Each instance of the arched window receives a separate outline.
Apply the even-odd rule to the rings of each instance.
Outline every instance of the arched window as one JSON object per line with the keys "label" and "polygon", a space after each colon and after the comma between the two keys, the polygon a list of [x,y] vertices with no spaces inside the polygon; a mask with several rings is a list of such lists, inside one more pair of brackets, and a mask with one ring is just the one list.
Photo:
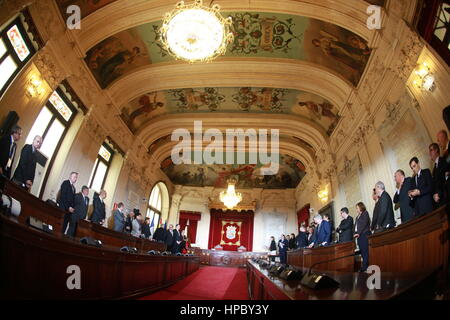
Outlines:
{"label": "arched window", "polygon": [[151,192],[148,203],[147,213],[146,217],[150,219],[150,225],[151,229],[156,229],[162,221],[161,222],[161,218],[166,218],[167,216],[169,199],[168,198],[168,191],[166,185],[162,182],[158,182],[154,187]]}

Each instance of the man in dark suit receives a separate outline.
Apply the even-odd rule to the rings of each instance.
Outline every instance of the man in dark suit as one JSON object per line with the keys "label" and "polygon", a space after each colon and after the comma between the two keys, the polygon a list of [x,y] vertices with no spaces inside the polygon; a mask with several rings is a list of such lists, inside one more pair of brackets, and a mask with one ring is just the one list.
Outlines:
{"label": "man in dark suit", "polygon": [[345,207],[341,209],[340,214],[342,218],[342,220],[339,226],[336,230],[336,231],[339,235],[339,243],[348,242],[353,241],[353,219],[349,214],[349,209]]}
{"label": "man in dark suit", "polygon": [[74,185],[76,182],[79,174],[73,171],[70,175],[69,179],[64,181],[61,186],[59,193],[58,202],[59,207],[63,210],[67,212],[64,216],[64,219],[62,233],[65,234],[66,230],[69,223],[71,214],[73,214],[74,210],[75,202],[75,196],[76,190]]}
{"label": "man in dark suit", "polygon": [[106,215],[104,199],[108,196],[105,190],[101,190],[100,193],[94,193],[93,202],[93,212],[91,218],[91,222],[103,225]]}
{"label": "man in dark suit", "polygon": [[419,217],[433,211],[433,182],[431,173],[429,169],[421,169],[419,161],[417,157],[413,157],[410,161],[409,164],[411,168],[415,175],[413,179],[413,190],[409,191],[409,196],[414,198],[414,208],[415,216]]}
{"label": "man in dark suit", "polygon": [[175,227],[174,234],[174,238],[173,242],[172,253],[175,254],[179,252],[181,252],[182,247],[181,249],[180,245],[183,239],[181,235],[180,226],[178,223]]}
{"label": "man in dark suit", "polygon": [[18,165],[16,169],[13,177],[13,181],[23,187],[30,191],[34,181],[37,160],[36,155],[37,150],[39,150],[42,144],[42,139],[40,136],[36,136],[33,141],[31,145],[28,144],[23,147]]}
{"label": "man in dark suit", "polygon": [[165,234],[165,236],[164,241],[167,247],[167,251],[168,251],[172,252],[174,245],[175,233],[173,229],[173,225],[171,224],[170,223],[169,228]]}
{"label": "man in dark suit", "polygon": [[309,246],[311,248],[315,246],[317,247],[320,246],[325,246],[329,244],[328,240],[329,241],[331,233],[331,227],[329,221],[323,220],[322,215],[318,214],[314,217],[314,221],[317,225],[313,241]]}
{"label": "man in dark suit", "polygon": [[20,139],[22,134],[22,130],[19,126],[15,125],[12,129],[10,135],[6,135],[0,139],[0,175],[5,175],[9,180],[11,177],[11,171],[15,157],[17,147],[17,143]]}
{"label": "man in dark suit", "polygon": [[440,148],[441,154],[446,160],[450,159],[449,154],[450,142],[448,138],[448,135],[446,130],[442,130],[438,132],[437,137],[437,141]]}
{"label": "man in dark suit", "polygon": [[150,218],[146,217],[148,218],[145,218],[144,222],[141,227],[141,231],[145,238],[148,239],[151,237],[150,222]]}
{"label": "man in dark suit", "polygon": [[433,180],[433,192],[434,208],[436,209],[446,204],[446,178],[447,164],[444,158],[440,157],[440,149],[438,143],[432,143],[429,147],[429,154],[433,164],[432,178]]}
{"label": "man in dark suit", "polygon": [[401,221],[402,223],[406,223],[414,218],[414,210],[412,204],[412,199],[409,197],[408,192],[413,189],[412,180],[410,177],[405,177],[404,171],[399,169],[395,174],[395,179],[397,186],[396,192],[394,196],[393,202],[400,207]]}
{"label": "man in dark suit", "polygon": [[379,181],[375,186],[375,191],[379,199],[376,205],[376,209],[374,213],[372,225],[374,232],[378,232],[393,228],[396,226],[392,200],[389,194],[385,190],[385,186],[383,182]]}
{"label": "man in dark suit", "polygon": [[162,226],[158,228],[154,231],[153,240],[160,242],[164,242],[165,240],[165,235],[166,231]]}
{"label": "man in dark suit", "polygon": [[297,249],[302,248],[304,248],[308,246],[308,235],[304,226],[302,224],[299,229],[299,233],[296,238],[295,240],[296,242],[296,247]]}
{"label": "man in dark suit", "polygon": [[374,189],[373,187],[372,198],[375,203],[372,218],[372,223],[370,227],[371,232],[373,232],[375,227],[374,220],[377,220],[378,213],[378,209],[379,195],[378,197],[375,187]]}
{"label": "man in dark suit", "polygon": [[75,194],[74,208],[74,212],[72,213],[67,234],[68,236],[75,237],[78,221],[86,219],[89,204],[89,200],[88,196],[89,192],[89,188],[83,185],[81,193]]}

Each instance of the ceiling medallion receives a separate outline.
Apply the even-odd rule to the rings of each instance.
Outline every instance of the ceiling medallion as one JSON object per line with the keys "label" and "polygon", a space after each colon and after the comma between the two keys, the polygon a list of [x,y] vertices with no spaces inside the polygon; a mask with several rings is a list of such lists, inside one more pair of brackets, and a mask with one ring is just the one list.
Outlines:
{"label": "ceiling medallion", "polygon": [[174,10],[166,14],[160,32],[160,40],[164,47],[175,59],[182,60],[192,63],[197,62],[209,62],[221,55],[225,54],[227,45],[234,41],[234,36],[230,31],[230,27],[232,23],[232,17],[225,18],[219,13],[220,9],[219,5],[215,4],[211,7],[204,6],[202,0],[195,0],[193,4],[185,5],[183,1],[179,2]]}

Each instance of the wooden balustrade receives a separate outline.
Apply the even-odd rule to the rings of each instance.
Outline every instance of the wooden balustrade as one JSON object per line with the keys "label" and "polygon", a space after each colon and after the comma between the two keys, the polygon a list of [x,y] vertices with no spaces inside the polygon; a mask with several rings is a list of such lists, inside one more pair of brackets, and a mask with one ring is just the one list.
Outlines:
{"label": "wooden balustrade", "polygon": [[201,264],[213,266],[219,266],[240,267],[245,268],[247,260],[253,258],[267,257],[267,252],[240,252],[234,251],[212,250],[208,250],[202,249],[200,252],[200,260]]}
{"label": "wooden balustrade", "polygon": [[[62,227],[64,216],[66,212],[41,200],[10,181],[0,177],[3,184],[3,193],[11,197],[20,202],[21,206],[21,213],[19,217],[19,222],[24,223],[31,216],[53,226],[55,236],[62,237]],[[162,251],[166,251],[166,245],[162,243],[153,242],[147,239],[141,239],[134,237],[127,233],[123,233],[112,230],[86,220],[83,220],[78,223],[76,238],[89,237],[102,241],[105,244],[119,247],[126,246],[135,247],[144,251],[155,250]]]}
{"label": "wooden balustrade", "polygon": [[407,272],[418,270],[437,268],[441,270],[439,283],[445,283],[448,271],[449,245],[449,208],[444,206],[433,212],[419,218],[412,220],[393,229],[375,234],[369,237],[369,264],[379,266],[382,271],[397,272]]}
{"label": "wooden balustrade", "polygon": [[[346,257],[355,253],[355,244],[352,240],[352,242],[339,243],[324,247],[299,249],[294,251],[288,251],[288,264],[301,268],[309,268],[315,264],[320,262],[324,262],[316,265],[313,269],[324,270],[344,271],[353,272],[354,270],[355,260],[354,256]],[[335,261],[326,262],[325,261],[340,258]]]}

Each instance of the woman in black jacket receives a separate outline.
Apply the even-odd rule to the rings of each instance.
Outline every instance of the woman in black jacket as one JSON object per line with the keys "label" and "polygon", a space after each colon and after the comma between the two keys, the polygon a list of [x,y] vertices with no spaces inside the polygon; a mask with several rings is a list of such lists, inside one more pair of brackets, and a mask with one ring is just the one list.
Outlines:
{"label": "woman in black jacket", "polygon": [[360,272],[364,272],[367,270],[369,263],[369,250],[368,237],[371,233],[370,228],[371,220],[370,222],[370,217],[365,206],[361,201],[356,205],[356,209],[358,214],[356,218],[355,227],[355,231],[354,236],[357,240],[358,246],[360,250],[362,258],[362,264]]}
{"label": "woman in black jacket", "polygon": [[[275,251],[275,255],[276,255],[277,247],[274,236],[271,236],[271,241],[269,249],[269,252],[270,250],[272,254],[274,250]],[[275,261],[275,256],[271,256],[270,259],[271,261]]]}

